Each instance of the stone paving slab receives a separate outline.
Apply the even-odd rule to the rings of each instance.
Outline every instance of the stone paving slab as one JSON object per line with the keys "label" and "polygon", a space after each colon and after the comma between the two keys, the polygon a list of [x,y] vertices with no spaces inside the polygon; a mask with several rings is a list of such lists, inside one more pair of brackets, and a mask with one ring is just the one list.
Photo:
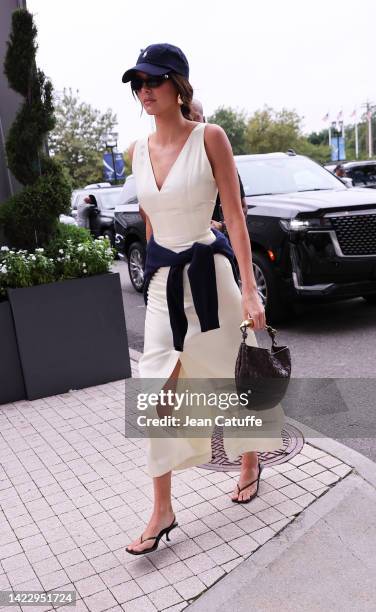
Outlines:
{"label": "stone paving slab", "polygon": [[[181,610],[282,530],[308,507],[351,472],[352,468],[332,455],[305,443],[301,452],[286,463],[264,468],[257,498],[247,505],[234,505],[228,496],[238,480],[235,472],[212,472],[198,467],[174,473],[172,489],[174,507],[179,525],[171,534],[171,543],[161,542],[158,551],[145,556],[133,557],[125,552],[125,546],[142,532],[149,517],[152,497],[152,483],[146,471],[143,439],[124,438],[124,380],[112,383],[33,401],[22,401],[0,407],[0,590],[45,589],[77,590],[77,609],[98,612],[109,610]],[[137,362],[132,358],[132,370],[137,377]],[[40,612],[51,609],[48,605],[35,608]],[[29,611],[34,607],[22,606]]]}

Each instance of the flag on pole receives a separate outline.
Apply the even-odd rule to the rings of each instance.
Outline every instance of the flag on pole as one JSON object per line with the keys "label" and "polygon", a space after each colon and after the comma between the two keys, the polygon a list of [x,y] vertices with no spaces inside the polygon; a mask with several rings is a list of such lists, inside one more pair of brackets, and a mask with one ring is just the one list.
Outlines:
{"label": "flag on pole", "polygon": [[[342,121],[343,115],[343,110],[340,110],[340,111],[337,116],[336,123],[336,130],[339,132],[341,129],[340,122]],[[343,122],[342,124],[342,129],[343,127]]]}
{"label": "flag on pole", "polygon": [[329,112],[326,113],[326,114],[322,119],[323,122],[325,122],[329,120]]}
{"label": "flag on pole", "polygon": [[367,113],[367,119],[370,120],[371,120],[372,116],[372,112],[370,109]]}

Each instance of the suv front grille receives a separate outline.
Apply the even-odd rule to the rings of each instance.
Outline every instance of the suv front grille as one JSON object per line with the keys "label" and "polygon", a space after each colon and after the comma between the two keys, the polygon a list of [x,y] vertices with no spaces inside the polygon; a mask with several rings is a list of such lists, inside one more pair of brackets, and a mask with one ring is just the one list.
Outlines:
{"label": "suv front grille", "polygon": [[376,255],[376,213],[371,214],[365,214],[331,217],[331,218],[341,250],[344,255]]}

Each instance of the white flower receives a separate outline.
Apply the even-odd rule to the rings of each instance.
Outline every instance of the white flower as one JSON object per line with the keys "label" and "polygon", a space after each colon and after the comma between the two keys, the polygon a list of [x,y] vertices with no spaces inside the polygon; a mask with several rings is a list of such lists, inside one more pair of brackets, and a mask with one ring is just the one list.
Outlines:
{"label": "white flower", "polygon": [[39,253],[43,253],[44,252],[44,248],[37,248],[36,247],[35,252]]}
{"label": "white flower", "polygon": [[6,266],[4,264],[2,267],[1,265],[0,271],[1,273],[6,274],[7,274],[8,271]]}
{"label": "white flower", "polygon": [[29,256],[30,260],[35,261],[36,259],[35,255],[31,254]]}
{"label": "white flower", "polygon": [[85,269],[83,270],[84,274],[87,274],[87,270]]}
{"label": "white flower", "polygon": [[0,250],[4,252],[8,252],[9,250],[10,249],[6,246],[2,246]]}
{"label": "white flower", "polygon": [[78,253],[79,252],[82,252],[84,250],[84,246],[83,245],[79,245],[77,248]]}
{"label": "white flower", "polygon": [[59,253],[62,254],[64,254],[64,250],[63,249],[59,249]]}

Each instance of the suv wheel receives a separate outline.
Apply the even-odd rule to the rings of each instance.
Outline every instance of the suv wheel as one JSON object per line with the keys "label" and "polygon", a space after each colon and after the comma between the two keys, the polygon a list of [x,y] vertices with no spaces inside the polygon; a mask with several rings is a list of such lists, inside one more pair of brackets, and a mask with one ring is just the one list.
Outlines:
{"label": "suv wheel", "polygon": [[145,249],[141,242],[135,242],[131,244],[128,253],[128,266],[129,276],[132,284],[135,290],[139,292],[143,292],[144,280]]}
{"label": "suv wheel", "polygon": [[363,298],[370,304],[375,305],[376,303],[376,293],[372,294],[364,295]]}
{"label": "suv wheel", "polygon": [[253,269],[258,291],[265,308],[266,320],[268,324],[273,324],[281,321],[286,318],[288,310],[285,302],[281,302],[281,298],[279,294],[273,268],[266,256],[262,253],[258,252],[252,252]]}

